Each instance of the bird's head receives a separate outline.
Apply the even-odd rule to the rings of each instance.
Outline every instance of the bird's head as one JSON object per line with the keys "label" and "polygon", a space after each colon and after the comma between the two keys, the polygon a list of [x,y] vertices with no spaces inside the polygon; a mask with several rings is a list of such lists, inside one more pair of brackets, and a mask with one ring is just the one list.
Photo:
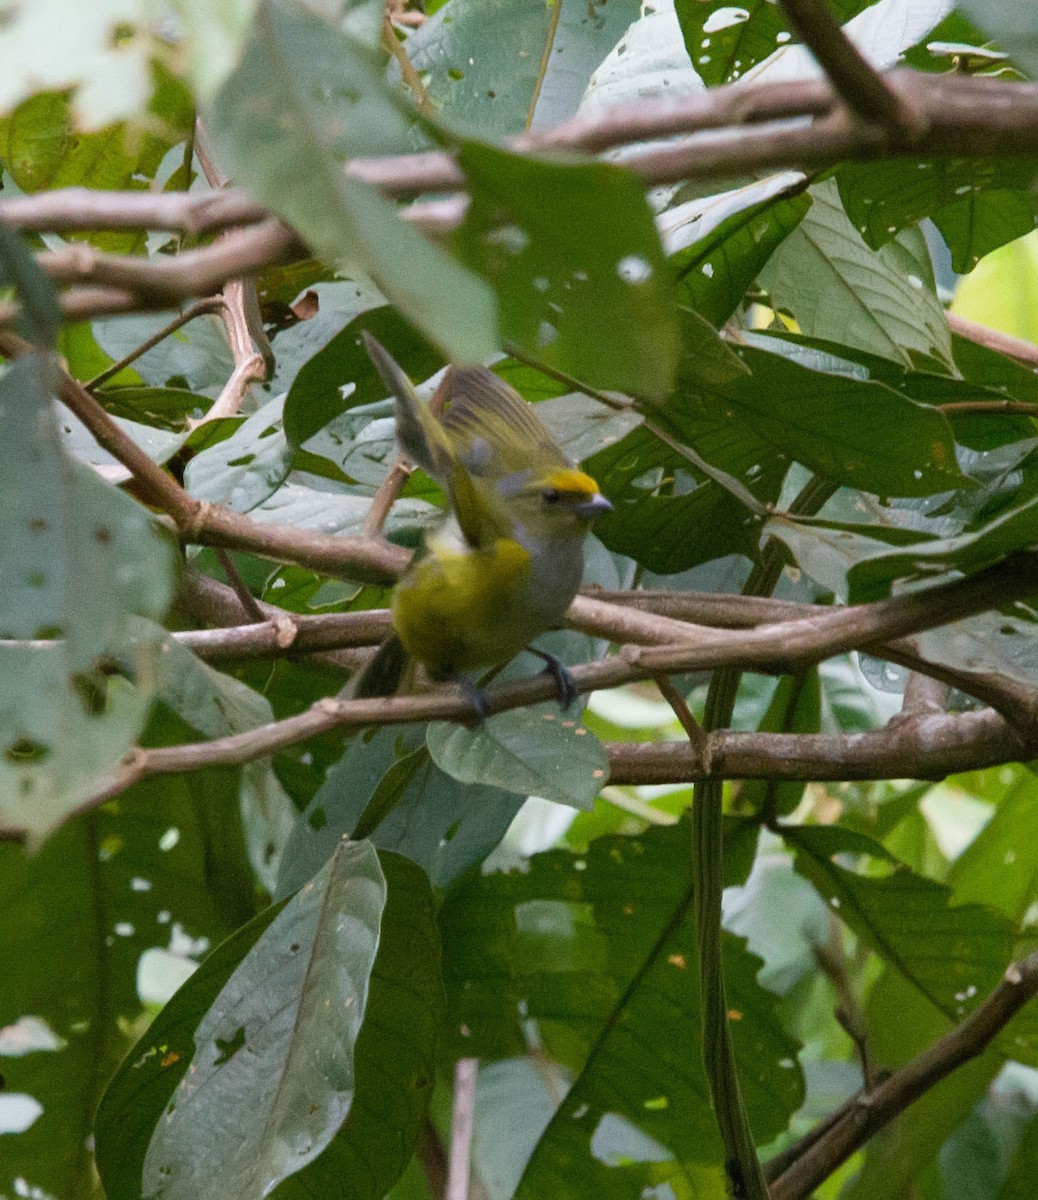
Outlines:
{"label": "bird's head", "polygon": [[543,537],[582,537],[596,518],[611,511],[612,505],[601,493],[595,480],[580,470],[572,467],[554,467],[543,472],[526,471],[497,480],[497,495],[506,502],[514,517],[533,533]]}

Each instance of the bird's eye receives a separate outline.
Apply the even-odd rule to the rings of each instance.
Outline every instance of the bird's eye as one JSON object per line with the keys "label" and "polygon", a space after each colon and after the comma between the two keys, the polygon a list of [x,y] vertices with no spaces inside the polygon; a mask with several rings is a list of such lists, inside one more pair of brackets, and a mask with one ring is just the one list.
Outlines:
{"label": "bird's eye", "polygon": [[561,497],[560,491],[556,489],[551,488],[545,490],[541,493],[543,501],[547,504],[551,505],[556,504],[560,501]]}

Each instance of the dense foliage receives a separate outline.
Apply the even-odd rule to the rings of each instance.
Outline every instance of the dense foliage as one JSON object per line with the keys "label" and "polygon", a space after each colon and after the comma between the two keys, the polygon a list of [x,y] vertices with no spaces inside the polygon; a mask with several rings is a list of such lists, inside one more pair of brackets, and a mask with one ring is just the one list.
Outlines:
{"label": "dense foliage", "polygon": [[[473,1197],[720,1198],[754,1184],[752,1141],[778,1196],[1013,1200],[1031,1194],[1038,1161],[1038,1011],[999,1009],[1001,980],[1038,992],[1034,921],[1038,892],[1038,610],[1038,351],[987,326],[1034,339],[1038,152],[1013,105],[1036,107],[1038,16],[1024,0],[830,0],[829,8],[877,68],[905,64],[950,98],[961,83],[980,132],[961,155],[875,135],[800,88],[823,77],[788,18],[801,4],[610,0],[447,0],[417,9],[333,0],[36,1],[0,10],[0,354],[0,1197],[216,1200],[439,1197],[471,1151]],[[496,714],[476,727],[455,690],[381,703],[340,697],[349,676],[386,631],[388,587],[444,504],[432,480],[397,466],[391,404],[358,336],[371,330],[430,395],[446,361],[487,362],[524,395],[615,506],[596,528],[571,626],[542,640],[570,665],[583,696],[567,715],[525,655],[487,684]],[[823,1164],[809,1185],[782,1174],[806,1155],[799,1138],[892,1070],[894,1121],[841,1153],[821,1134]],[[956,1027],[970,1049],[910,1095],[900,1081]],[[734,81],[775,107],[747,117]],[[475,1133],[450,1148],[451,1108]],[[463,1085],[470,1059],[479,1063],[474,1103]]]}

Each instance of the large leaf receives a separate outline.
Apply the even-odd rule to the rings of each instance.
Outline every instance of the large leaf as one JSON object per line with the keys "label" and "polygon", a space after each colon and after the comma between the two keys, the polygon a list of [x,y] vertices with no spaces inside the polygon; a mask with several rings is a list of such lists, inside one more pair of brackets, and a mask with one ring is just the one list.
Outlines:
{"label": "large leaf", "polygon": [[[640,183],[631,175],[607,164],[565,165],[516,155],[470,142],[460,152],[460,162],[473,188],[473,201],[453,243],[464,260],[491,281],[498,295],[501,336],[547,364],[590,383],[650,397],[666,394],[673,380],[678,350],[678,331],[673,306],[673,288],[655,226]],[[593,223],[587,220],[592,208],[597,216]]]}
{"label": "large leaf", "polygon": [[[396,1179],[410,1155],[423,1119],[434,1074],[434,1050],[444,1003],[438,967],[438,943],[428,882],[420,871],[395,855],[382,855],[381,862],[388,888],[364,1017],[355,1045],[355,1097],[345,1123],[315,1162],[281,1183],[274,1194],[281,1200],[312,1195],[377,1200]],[[152,1130],[196,1055],[195,1030],[237,969],[284,910],[280,904],[264,911],[215,951],[168,1004],[116,1074],[101,1105],[97,1126],[99,1164],[110,1200],[140,1200],[143,1162]],[[388,1127],[396,1132],[392,1139],[384,1135]]]}
{"label": "large leaf", "polygon": [[172,595],[174,556],[144,508],[104,484],[92,471],[63,453],[49,391],[49,366],[33,356],[12,363],[0,384],[0,507],[8,524],[3,553],[4,587],[0,596],[0,630],[6,640],[0,650],[0,823],[28,829],[36,836],[47,832],[89,794],[97,778],[131,746],[147,715],[157,643],[137,642],[131,675],[136,685],[105,673],[105,661],[126,649],[136,615],[160,619]]}
{"label": "large leaf", "polygon": [[[813,883],[834,912],[881,958],[903,975],[939,1010],[954,1021],[971,1011],[997,983],[1013,955],[1014,929],[1012,922],[977,904],[951,905],[949,889],[907,869],[874,840],[833,826],[783,828],[783,835],[794,850],[796,869]],[[838,855],[868,855],[888,871],[885,875],[867,875],[838,864]]]}
{"label": "large leaf", "polygon": [[[552,1071],[565,1070],[574,1081],[528,1164],[519,1196],[570,1193],[579,1174],[582,1195],[631,1196],[633,1186],[673,1180],[675,1189],[700,1186],[694,1195],[724,1196],[723,1153],[714,1124],[695,1035],[699,1005],[695,978],[687,824],[683,823],[636,837],[600,837],[580,856],[557,850],[533,857],[526,872],[476,878],[452,895],[444,909],[445,971],[458,1052],[494,1058],[523,1052],[532,1020]],[[747,1106],[757,1137],[766,1141],[784,1127],[801,1094],[793,1047],[775,1022],[774,997],[755,982],[759,962],[735,938],[725,938],[732,1029]],[[739,871],[754,840],[751,830],[729,827],[729,871]]]}
{"label": "large leaf", "polygon": [[950,337],[944,313],[934,294],[925,286],[922,270],[909,270],[867,246],[841,206],[834,181],[829,181],[810,190],[814,204],[795,230],[782,242],[760,276],[775,305],[793,314],[803,333],[844,342],[909,366],[917,356],[951,364]]}
{"label": "large leaf", "polygon": [[811,198],[801,191],[804,177],[795,172],[786,172],[724,193],[687,202],[663,213],[658,220],[666,249],[678,276],[679,292],[689,305],[719,327],[736,311],[745,294],[772,253],[801,220],[811,205]]}
{"label": "large leaf", "polygon": [[[365,329],[390,349],[395,358],[414,379],[423,379],[432,374],[442,365],[442,360],[426,341],[415,334],[391,308],[379,307],[364,312],[345,326],[300,367],[289,389],[284,406],[285,430],[291,444],[299,448],[343,413],[385,397],[385,385],[364,348],[360,335]],[[335,458],[323,445],[310,443],[308,450]]]}
{"label": "large leaf", "polygon": [[[675,6],[688,53],[704,81],[711,86],[738,78],[754,65],[767,59],[780,47],[791,42],[792,36],[780,7],[765,0],[749,0],[741,6],[733,6],[722,0],[676,0]],[[828,6],[839,20],[846,21],[874,0],[837,0]]]}
{"label": "large leaf", "polygon": [[635,0],[559,0],[559,5],[546,5],[540,0],[450,0],[407,39],[406,48],[413,65],[422,73],[428,96],[446,118],[484,136],[517,133],[529,126],[554,125],[573,115],[592,73],[640,13]]}
{"label": "large leaf", "polygon": [[195,1055],[153,1137],[144,1161],[144,1192],[153,1197],[252,1197],[270,1194],[280,1182],[315,1160],[342,1125],[353,1103],[355,1083],[354,1046],[363,1018],[385,900],[385,881],[370,843],[342,843],[322,870],[275,918],[235,970],[195,1030]]}
{"label": "large leaf", "polygon": [[687,390],[679,391],[662,410],[672,428],[692,445],[697,424],[704,418],[745,424],[757,438],[833,481],[881,494],[904,496],[924,496],[969,484],[957,466],[951,429],[945,416],[931,406],[919,404],[882,383],[812,370],[784,356],[744,345],[736,352],[753,374],[740,376],[723,388],[707,388],[693,381]]}
{"label": "large leaf", "polygon": [[474,862],[481,861],[502,838],[524,798],[494,787],[461,785],[433,763],[425,746],[425,728],[391,728],[352,738],[340,760],[331,769],[296,826],[285,850],[276,894],[289,895],[320,867],[344,835],[351,835],[363,815],[374,824],[370,839],[381,848],[390,849],[420,864],[436,884],[444,887]]}
{"label": "large leaf", "polygon": [[426,740],[433,760],[439,768],[462,783],[495,786],[524,796],[533,795],[589,810],[608,777],[608,760],[602,743],[577,720],[543,707],[506,712],[490,718],[477,730],[456,724],[436,723],[429,726]]}
{"label": "large leaf", "polygon": [[930,216],[951,248],[954,270],[968,272],[985,253],[1034,229],[1036,213],[1031,187],[1038,169],[1035,161],[1003,160],[926,160],[912,164],[901,160],[843,167],[837,176],[840,195],[848,216],[874,249],[888,242],[897,231]]}
{"label": "large leaf", "polygon": [[[22,1134],[5,1136],[0,1161],[0,1193],[14,1196],[23,1185],[63,1200],[93,1200],[97,1185],[87,1145],[100,1091],[139,1027],[143,1003],[161,1002],[194,969],[196,960],[253,912],[254,885],[244,851],[238,808],[238,773],[227,770],[149,779],[120,796],[118,806],[72,820],[32,856],[12,845],[0,846],[0,957],[8,968],[0,976],[0,1066],[9,1103],[21,1095],[37,1107],[37,1118]],[[153,721],[152,732],[162,737],[168,720]]]}
{"label": "large leaf", "polygon": [[192,495],[205,502],[224,505],[237,512],[247,512],[269,498],[284,482],[292,468],[293,452],[281,427],[282,401],[276,400],[265,405],[241,423],[231,436],[200,452],[191,460],[185,472],[185,484]]}
{"label": "large leaf", "polygon": [[374,49],[301,8],[290,9],[270,0],[260,0],[243,60],[215,97],[207,122],[224,170],[290,223],[325,260],[345,270],[360,268],[371,276],[409,319],[456,359],[479,361],[491,354],[496,340],[493,298],[485,285],[396,216],[395,209],[372,188],[343,173],[343,158],[352,155],[390,152],[407,148],[407,122],[382,77]]}

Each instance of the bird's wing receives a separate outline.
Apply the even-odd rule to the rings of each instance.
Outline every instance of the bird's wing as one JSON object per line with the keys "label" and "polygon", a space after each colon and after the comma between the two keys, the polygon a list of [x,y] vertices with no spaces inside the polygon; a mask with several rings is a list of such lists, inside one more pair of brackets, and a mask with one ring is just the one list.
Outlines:
{"label": "bird's wing", "polygon": [[568,467],[570,463],[528,403],[509,385],[485,368],[452,368],[444,386],[449,401],[442,423],[456,454],[479,474],[505,474],[520,470],[534,461],[541,468]]}

